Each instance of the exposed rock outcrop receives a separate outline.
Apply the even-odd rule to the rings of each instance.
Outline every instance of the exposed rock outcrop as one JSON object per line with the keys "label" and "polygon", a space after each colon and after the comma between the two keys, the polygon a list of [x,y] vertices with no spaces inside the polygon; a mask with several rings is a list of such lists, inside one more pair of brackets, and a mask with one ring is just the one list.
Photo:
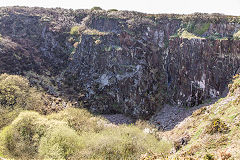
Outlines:
{"label": "exposed rock outcrop", "polygon": [[[52,94],[57,95],[68,96],[83,102],[85,106],[93,111],[105,113],[124,113],[139,118],[148,118],[165,103],[170,103],[188,106],[198,105],[208,98],[214,98],[223,92],[231,77],[238,72],[239,68],[240,41],[231,38],[240,28],[239,17],[218,15],[197,14],[193,15],[153,15],[123,11],[109,12],[103,11],[52,9],[18,7],[0,8],[0,33],[2,37],[0,41],[0,72],[23,74],[29,77],[32,82],[41,86]],[[184,30],[196,35],[201,38],[180,38],[178,33]],[[70,31],[73,26],[77,26],[77,31],[72,33]]]}

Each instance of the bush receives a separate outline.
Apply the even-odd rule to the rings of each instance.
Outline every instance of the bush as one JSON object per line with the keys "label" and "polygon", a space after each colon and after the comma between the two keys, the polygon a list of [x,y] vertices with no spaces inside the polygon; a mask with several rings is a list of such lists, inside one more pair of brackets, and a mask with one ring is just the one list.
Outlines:
{"label": "bush", "polygon": [[220,133],[228,133],[229,131],[229,129],[227,125],[222,121],[218,118],[214,119],[213,119],[211,123],[207,128],[206,132],[209,134]]}
{"label": "bush", "polygon": [[0,116],[1,114],[0,119],[0,129],[1,129],[5,126],[9,124],[19,115],[20,111],[23,111],[20,109],[15,109],[15,110],[4,108],[0,108]]}
{"label": "bush", "polygon": [[119,10],[115,9],[110,9],[106,12],[117,12]]}
{"label": "bush", "polygon": [[200,23],[202,24],[195,25],[193,32],[195,34],[200,36],[203,35],[207,30],[208,32],[209,26],[210,28],[210,23]]}
{"label": "bush", "polygon": [[25,100],[27,97],[27,93],[30,87],[29,88],[29,84],[27,80],[20,76],[9,75],[7,74],[2,74],[0,77],[0,101],[1,105],[13,106],[13,105],[17,103],[20,105],[25,105]]}
{"label": "bush", "polygon": [[204,156],[204,160],[214,160],[215,159],[213,155],[211,154],[207,154]]}
{"label": "bush", "polygon": [[104,120],[98,117],[93,117],[86,109],[68,108],[58,113],[53,114],[48,116],[48,118],[56,120],[61,120],[67,122],[68,125],[79,133],[86,132],[98,132],[103,129],[104,125]]}
{"label": "bush", "polygon": [[19,158],[28,159],[35,157],[47,158],[49,159],[54,158],[56,159],[67,158],[77,150],[80,148],[80,142],[79,137],[76,132],[69,127],[67,125],[65,122],[53,120],[49,120],[35,112],[25,111],[20,114],[12,123],[12,124],[4,128],[0,135],[1,144],[4,148],[5,153],[8,153],[8,155]]}
{"label": "bush", "polygon": [[70,34],[74,36],[77,36],[79,33],[80,26],[73,26],[70,31]]}
{"label": "bush", "polygon": [[32,112],[23,112],[13,121],[11,125],[5,127],[1,133],[1,141],[4,143],[2,144],[4,147],[6,152],[15,157],[20,157],[18,156],[25,157],[34,157],[38,150],[38,144],[41,137],[44,133],[45,125],[44,119],[42,119],[38,113]]}
{"label": "bush", "polygon": [[167,156],[172,146],[170,143],[163,141],[158,141],[153,135],[144,133],[142,130],[135,126],[130,125],[128,126],[125,125],[119,126],[104,127],[105,121],[100,118],[92,116],[88,111],[81,109],[69,108],[58,113],[46,116],[41,116],[38,112],[28,111],[21,112],[17,118],[8,126],[3,129],[0,134],[0,145],[4,149],[0,148],[0,153],[4,153],[10,157],[18,159],[95,159],[135,159],[140,158],[141,154],[149,152]]}
{"label": "bush", "polygon": [[88,159],[136,159],[140,158],[141,154],[145,153],[149,151],[153,151],[155,153],[161,153],[167,155],[171,148],[171,144],[163,141],[159,141],[152,135],[143,133],[143,131],[138,128],[134,126],[123,126],[125,125],[114,128],[108,128],[104,130],[98,134],[93,133],[91,134],[81,136],[86,142],[86,148],[81,153],[82,156]]}
{"label": "bush", "polygon": [[92,7],[91,9],[92,11],[97,10],[104,10],[100,7],[94,6],[96,7]]}
{"label": "bush", "polygon": [[57,122],[60,124],[51,127],[45,134],[43,138],[42,136],[39,146],[39,155],[41,158],[48,159],[67,159],[80,149],[80,146],[82,146],[81,139],[80,141],[79,137],[76,132],[64,124]]}
{"label": "bush", "polygon": [[37,92],[35,88],[30,87],[29,82],[27,79],[21,76],[13,75],[4,74],[0,75],[0,104],[2,108],[12,108],[35,109],[39,108],[43,104],[40,93]]}

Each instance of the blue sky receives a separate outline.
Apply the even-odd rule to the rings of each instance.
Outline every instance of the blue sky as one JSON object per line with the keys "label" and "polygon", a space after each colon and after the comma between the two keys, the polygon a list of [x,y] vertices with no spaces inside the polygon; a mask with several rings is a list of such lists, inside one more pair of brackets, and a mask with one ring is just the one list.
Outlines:
{"label": "blue sky", "polygon": [[149,13],[177,13],[181,14],[183,13],[187,14],[196,12],[211,13],[222,13],[230,15],[236,15],[240,16],[240,0],[0,0],[0,6],[37,6],[50,8],[59,7],[63,8],[82,9],[89,9],[95,6],[99,6],[104,9],[113,9],[111,8],[122,10],[132,10]]}

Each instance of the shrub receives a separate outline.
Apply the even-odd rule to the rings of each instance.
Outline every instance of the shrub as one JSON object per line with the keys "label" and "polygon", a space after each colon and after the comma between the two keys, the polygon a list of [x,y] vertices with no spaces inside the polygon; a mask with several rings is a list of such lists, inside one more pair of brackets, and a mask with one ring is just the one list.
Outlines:
{"label": "shrub", "polygon": [[4,74],[0,75],[0,103],[1,107],[8,108],[12,108],[35,109],[39,108],[43,104],[40,93],[34,88],[30,87],[29,82],[27,79],[21,76],[13,75]]}
{"label": "shrub", "polygon": [[140,158],[140,155],[149,151],[156,153],[161,153],[167,155],[170,150],[171,144],[163,141],[159,141],[152,135],[143,133],[143,131],[138,128],[134,126],[123,126],[125,125],[114,128],[108,128],[104,130],[98,134],[92,133],[94,134],[82,135],[83,139],[85,139],[86,143],[86,149],[80,154],[84,157],[90,159],[136,159]]}
{"label": "shrub", "polygon": [[79,133],[86,132],[98,132],[103,129],[104,121],[104,120],[98,117],[93,117],[86,109],[68,108],[58,113],[54,113],[54,114],[48,116],[48,118],[57,120],[61,120],[67,122],[68,125]]}
{"label": "shrub", "polygon": [[80,26],[73,26],[70,31],[70,34],[74,36],[77,36],[79,33]]}
{"label": "shrub", "polygon": [[228,133],[229,131],[229,127],[222,121],[218,118],[214,119],[213,119],[211,123],[207,128],[206,131],[208,134],[221,133]]}
{"label": "shrub", "polygon": [[[45,119],[41,119],[40,115],[38,113],[32,112],[23,112],[13,121],[11,125],[5,127],[1,133],[1,140],[6,151],[8,153],[13,156],[18,157],[18,156],[25,157],[31,157],[36,155],[38,149],[38,145],[40,138],[44,133],[44,129],[46,128],[42,127],[45,125],[44,120]],[[41,122],[40,124],[38,123]]]}
{"label": "shrub", "polygon": [[41,158],[48,159],[67,159],[71,156],[78,150],[80,149],[80,147],[82,144],[80,139],[76,132],[61,122],[56,122],[60,124],[57,124],[57,126],[55,122],[55,126],[50,127],[45,134],[41,139],[39,146],[39,155]]}
{"label": "shrub", "polygon": [[239,40],[240,40],[240,30],[234,34],[233,37],[234,39]]}
{"label": "shrub", "polygon": [[92,11],[97,10],[104,10],[100,7],[94,6],[96,7],[92,7],[91,9]]}
{"label": "shrub", "polygon": [[106,12],[117,12],[119,10],[115,9],[110,9]]}
{"label": "shrub", "polygon": [[67,158],[77,150],[80,148],[80,142],[79,137],[76,132],[69,127],[67,125],[65,122],[53,120],[49,120],[40,115],[36,112],[25,111],[20,114],[12,123],[12,124],[4,128],[0,135],[1,144],[4,148],[5,153],[8,153],[8,155],[19,158],[28,159],[35,157],[39,157],[43,158],[52,159],[50,158],[56,159]]}
{"label": "shrub", "polygon": [[213,155],[211,154],[206,154],[203,159],[206,160],[214,160],[215,159]]}
{"label": "shrub", "polygon": [[210,28],[210,23],[202,23],[198,25],[195,25],[193,33],[200,36],[203,35],[207,30],[208,32],[209,26]]}
{"label": "shrub", "polygon": [[13,109],[15,110],[4,108],[0,108],[0,116],[1,114],[0,119],[0,129],[1,129],[5,126],[9,124],[19,115],[20,111],[23,111],[20,109]]}
{"label": "shrub", "polygon": [[25,100],[27,97],[27,93],[30,87],[29,88],[29,84],[27,80],[20,76],[9,75],[7,74],[2,74],[0,77],[0,101],[1,105],[13,106],[13,105],[17,103],[20,105],[25,105]]}

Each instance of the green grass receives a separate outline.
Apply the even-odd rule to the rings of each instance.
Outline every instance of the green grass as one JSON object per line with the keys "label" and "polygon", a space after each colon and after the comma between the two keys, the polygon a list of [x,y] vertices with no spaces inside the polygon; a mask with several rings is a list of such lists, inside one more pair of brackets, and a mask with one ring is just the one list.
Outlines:
{"label": "green grass", "polygon": [[205,38],[199,37],[193,34],[188,32],[188,31],[185,30],[181,32],[179,36],[180,38],[193,39],[203,39]]}
{"label": "green grass", "polygon": [[234,33],[233,38],[237,40],[240,40],[240,29],[238,32]]}
{"label": "green grass", "polygon": [[207,30],[208,32],[209,26],[210,28],[210,23],[202,23],[198,25],[195,25],[193,32],[195,34],[200,36],[203,35]]}

